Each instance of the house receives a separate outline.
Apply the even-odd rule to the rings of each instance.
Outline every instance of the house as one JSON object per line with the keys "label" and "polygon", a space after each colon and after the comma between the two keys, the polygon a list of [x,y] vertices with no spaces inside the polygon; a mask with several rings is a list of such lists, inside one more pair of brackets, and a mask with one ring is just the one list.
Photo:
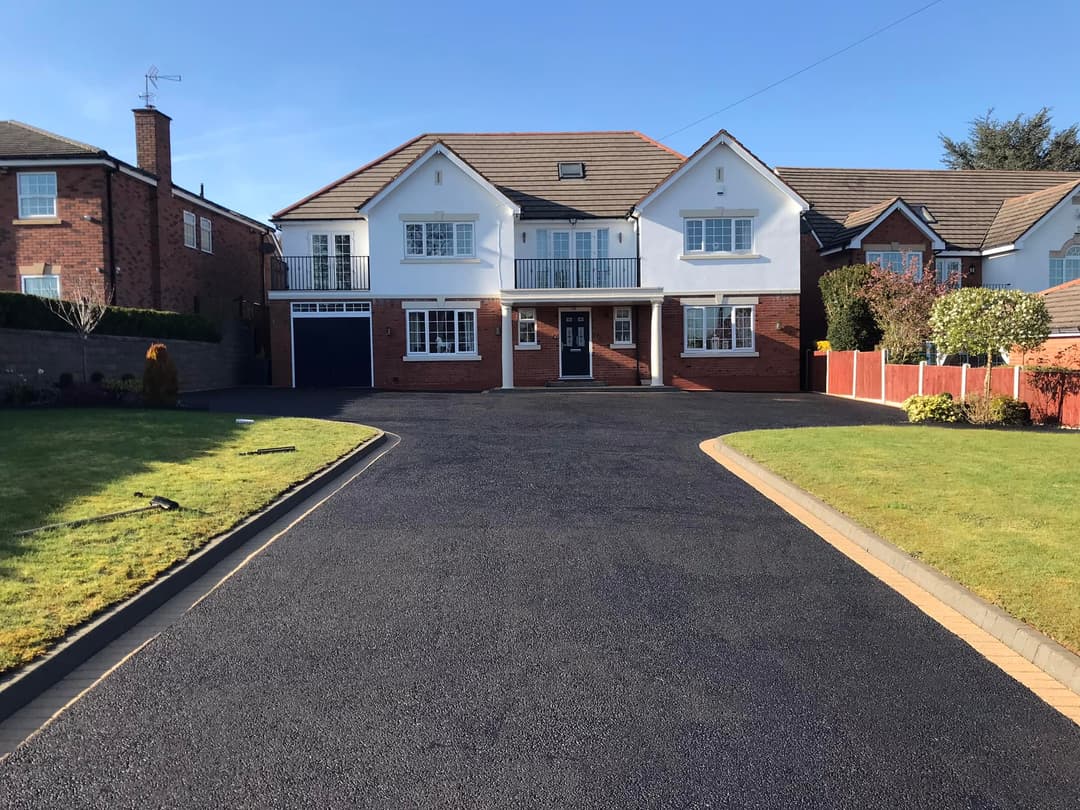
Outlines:
{"label": "house", "polygon": [[825,337],[826,327],[818,280],[825,271],[850,264],[875,263],[896,269],[933,264],[940,280],[960,276],[962,284],[1037,291],[1080,276],[1080,173],[979,170],[894,170],[795,168],[782,167],[775,171],[812,205],[803,217],[801,286],[803,291],[801,330],[805,349]]}
{"label": "house", "polygon": [[1038,349],[1021,354],[1019,361],[1025,365],[1036,365],[1066,367],[1080,370],[1080,276],[1071,280],[1041,292],[1051,317],[1050,338]]}
{"label": "house", "polygon": [[266,273],[274,243],[270,227],[172,183],[169,117],[152,107],[134,110],[137,165],[132,165],[99,148],[14,121],[0,121],[0,289],[52,297],[69,297],[87,294],[116,305],[201,313],[219,317],[235,312],[237,301],[263,302]]}
{"label": "house", "polygon": [[271,271],[270,307],[274,383],[281,386],[348,385],[395,389],[477,389],[548,385],[560,382],[734,390],[792,390],[798,388],[800,214],[809,207],[798,194],[727,132],[721,131],[687,159],[636,131],[556,133],[428,134],[415,138],[274,215],[285,259]]}

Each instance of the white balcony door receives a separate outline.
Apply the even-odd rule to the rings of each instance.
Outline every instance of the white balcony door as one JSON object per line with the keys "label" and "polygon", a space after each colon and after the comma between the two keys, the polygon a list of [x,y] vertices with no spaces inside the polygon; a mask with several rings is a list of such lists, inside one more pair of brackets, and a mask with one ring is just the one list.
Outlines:
{"label": "white balcony door", "polygon": [[351,266],[351,234],[311,234],[312,275],[313,289],[352,289]]}

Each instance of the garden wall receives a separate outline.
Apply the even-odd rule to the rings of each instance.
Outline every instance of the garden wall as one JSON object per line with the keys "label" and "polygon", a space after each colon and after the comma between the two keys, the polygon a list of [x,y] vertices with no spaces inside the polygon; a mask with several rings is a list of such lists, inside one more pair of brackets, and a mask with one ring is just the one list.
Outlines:
{"label": "garden wall", "polygon": [[[811,390],[834,395],[869,400],[897,406],[911,395],[948,393],[958,400],[982,393],[986,370],[964,366],[902,365],[886,363],[884,352],[834,352],[813,352],[809,358]],[[1068,427],[1080,427],[1080,393],[1066,393],[1060,396],[1049,395],[1038,389],[1034,382],[1039,372],[1026,371],[1017,366],[992,368],[991,393],[1015,396],[1028,403],[1035,421],[1055,420]]]}
{"label": "garden wall", "polygon": [[[147,348],[154,342],[165,342],[177,367],[181,392],[269,382],[266,361],[256,357],[251,325],[245,321],[229,321],[222,325],[222,340],[218,342],[101,335],[92,335],[87,342],[87,369],[89,373],[100,371],[106,378],[117,379],[131,373],[141,380]],[[75,333],[16,329],[0,329],[0,376],[5,384],[18,382],[21,376],[32,384],[55,384],[63,372],[70,372],[77,382],[82,379],[82,357],[79,337]]]}

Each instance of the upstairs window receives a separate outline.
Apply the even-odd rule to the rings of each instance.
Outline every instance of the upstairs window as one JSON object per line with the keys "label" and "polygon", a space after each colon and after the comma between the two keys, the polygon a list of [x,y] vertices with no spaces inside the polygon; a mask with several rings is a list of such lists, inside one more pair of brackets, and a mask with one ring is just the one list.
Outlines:
{"label": "upstairs window", "polygon": [[19,218],[56,217],[57,180],[55,172],[26,172],[18,174],[18,204]]}
{"label": "upstairs window", "polygon": [[1080,247],[1074,246],[1069,249],[1063,258],[1050,258],[1049,286],[1053,287],[1080,278]]}
{"label": "upstairs window", "polygon": [[560,162],[558,165],[559,180],[570,179],[581,179],[585,177],[585,168],[583,162]]}
{"label": "upstairs window", "polygon": [[917,279],[921,279],[923,264],[923,253],[919,251],[866,251],[866,264],[876,264],[883,269],[898,273],[903,273],[913,268]]}
{"label": "upstairs window", "polygon": [[410,258],[428,258],[447,257],[470,258],[475,256],[474,237],[474,226],[472,222],[451,222],[413,223],[405,223],[405,257]]}
{"label": "upstairs window", "polygon": [[213,253],[212,223],[210,219],[201,216],[199,221],[200,229],[200,243],[202,252]]}
{"label": "upstairs window", "polygon": [[183,224],[184,246],[190,248],[197,249],[196,217],[194,213],[189,211],[183,211]]}
{"label": "upstairs window", "polygon": [[752,249],[753,235],[753,220],[749,218],[693,218],[684,220],[684,248],[686,253],[731,253],[748,252]]}

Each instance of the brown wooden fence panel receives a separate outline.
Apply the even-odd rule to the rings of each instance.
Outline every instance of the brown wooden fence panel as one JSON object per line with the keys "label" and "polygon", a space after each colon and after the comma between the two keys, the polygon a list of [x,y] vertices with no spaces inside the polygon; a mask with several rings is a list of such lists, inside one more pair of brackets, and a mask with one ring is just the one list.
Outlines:
{"label": "brown wooden fence panel", "polygon": [[854,352],[834,352],[829,354],[828,390],[829,394],[844,395],[853,395]]}
{"label": "brown wooden fence panel", "polygon": [[887,364],[886,369],[886,400],[890,402],[901,403],[909,397],[918,394],[919,366],[915,365],[905,365]]}
{"label": "brown wooden fence panel", "polygon": [[882,357],[881,352],[874,351],[872,352],[859,352],[856,371],[856,396],[862,398],[880,400],[882,396]]}
{"label": "brown wooden fence panel", "polygon": [[955,399],[959,399],[961,395],[961,383],[962,371],[961,367],[937,366],[926,365],[924,376],[923,395],[930,395],[949,392]]}

